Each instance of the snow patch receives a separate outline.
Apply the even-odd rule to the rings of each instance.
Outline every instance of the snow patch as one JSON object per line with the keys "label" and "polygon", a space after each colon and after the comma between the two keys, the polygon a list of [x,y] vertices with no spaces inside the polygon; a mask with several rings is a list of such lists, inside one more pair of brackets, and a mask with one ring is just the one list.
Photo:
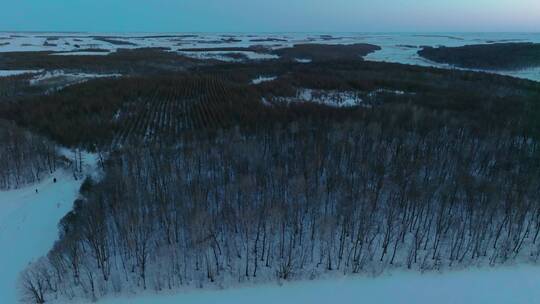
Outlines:
{"label": "snow patch", "polygon": [[384,93],[398,95],[412,94],[413,93],[408,93],[404,91],[400,90],[381,89],[376,89],[378,90],[373,91],[368,94],[369,97],[375,97],[379,94]]}
{"label": "snow patch", "polygon": [[261,102],[266,106],[272,106],[272,104],[264,97],[262,97]]}
{"label": "snow patch", "polygon": [[294,60],[299,63],[311,63],[312,61],[311,59],[295,58]]}
{"label": "snow patch", "polygon": [[37,76],[30,80],[30,85],[37,85],[46,81],[62,78],[68,79],[73,81],[81,80],[85,80],[93,78],[121,77],[121,74],[98,74],[82,73],[78,73],[66,72],[62,70],[55,70],[51,71],[48,71]]}
{"label": "snow patch", "polygon": [[267,76],[259,76],[251,81],[251,83],[256,85],[265,82],[273,81],[274,80],[278,78],[275,76],[265,77]]}
{"label": "snow patch", "polygon": [[0,77],[17,76],[17,75],[30,74],[40,73],[43,71],[41,70],[0,70]]}
{"label": "snow patch", "polygon": [[94,74],[86,73],[66,72],[62,70],[55,70],[53,71],[48,71],[36,76],[29,81],[31,85],[46,85],[50,87],[45,93],[48,94],[52,92],[58,91],[69,86],[77,84],[83,83],[91,79],[100,78],[112,78],[121,77],[121,74]]}
{"label": "snow patch", "polygon": [[323,90],[318,90],[308,89],[302,88],[304,89],[298,89],[295,97],[277,97],[274,99],[278,102],[288,103],[286,104],[297,102],[309,102],[326,105],[334,107],[352,107],[362,105],[363,101],[358,92],[352,91]]}
{"label": "snow patch", "polygon": [[388,273],[376,278],[366,277],[348,277],[338,276],[331,279],[300,282],[287,282],[282,286],[270,284],[223,290],[189,290],[178,294],[158,295],[150,293],[140,296],[113,297],[99,300],[97,304],[171,304],[182,303],[187,304],[242,303],[272,304],[276,303],[289,304],[309,303],[316,304],[338,303],[343,304],[369,303],[386,304],[432,304],[478,303],[479,304],[536,303],[540,297],[540,290],[537,286],[540,268],[536,266],[515,266],[466,270],[441,273],[430,273],[404,272]]}

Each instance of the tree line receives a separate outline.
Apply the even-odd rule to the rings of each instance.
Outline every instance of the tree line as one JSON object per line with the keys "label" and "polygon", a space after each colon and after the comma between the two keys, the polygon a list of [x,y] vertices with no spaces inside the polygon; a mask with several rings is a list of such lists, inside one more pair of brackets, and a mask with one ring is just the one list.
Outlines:
{"label": "tree line", "polygon": [[418,52],[419,55],[427,59],[437,62],[450,64],[466,68],[473,68],[493,70],[500,69],[520,69],[531,68],[540,66],[540,44],[524,42],[522,43],[496,43],[488,44],[468,45],[457,47],[425,47]]}
{"label": "tree line", "polygon": [[55,171],[60,162],[56,152],[56,146],[51,142],[43,138],[18,127],[12,122],[0,120],[0,190],[4,190],[21,187],[23,185],[37,182],[46,175]]}

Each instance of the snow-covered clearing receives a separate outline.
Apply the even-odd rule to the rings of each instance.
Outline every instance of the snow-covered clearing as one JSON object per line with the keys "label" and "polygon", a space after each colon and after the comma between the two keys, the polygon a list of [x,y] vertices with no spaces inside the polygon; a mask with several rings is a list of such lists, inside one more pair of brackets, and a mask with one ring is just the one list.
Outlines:
{"label": "snow-covered clearing", "polygon": [[439,273],[398,272],[393,274],[386,274],[379,277],[343,277],[314,281],[286,283],[282,286],[272,284],[224,290],[193,290],[173,295],[161,295],[149,294],[141,296],[110,298],[98,301],[98,304],[207,304],[222,303],[241,304],[246,303],[269,304],[298,304],[302,303],[317,304],[326,304],[330,303],[349,304],[365,303],[370,304],[521,304],[539,303],[540,295],[538,280],[540,276],[540,266],[521,266],[478,269]]}
{"label": "snow-covered clearing", "polygon": [[47,71],[37,76],[30,80],[30,84],[37,85],[45,82],[50,81],[57,79],[64,79],[76,82],[94,78],[122,77],[122,74],[98,74],[80,73],[76,73],[66,72],[62,70],[55,70],[51,71]]}
{"label": "snow-covered clearing", "polygon": [[16,76],[18,75],[27,74],[40,73],[43,71],[41,70],[0,70],[0,77]]}
{"label": "snow-covered clearing", "polygon": [[297,102],[309,102],[313,103],[322,104],[334,107],[350,107],[362,105],[363,101],[359,93],[351,91],[316,90],[303,88],[297,90],[297,93],[295,97],[279,97],[273,99],[278,102],[288,103],[286,104]]}
{"label": "snow-covered clearing", "polygon": [[49,55],[60,56],[102,56],[109,55],[111,52],[88,51],[84,51],[78,52],[74,51],[72,52],[64,52],[52,53]]}
{"label": "snow-covered clearing", "polygon": [[[373,91],[368,94],[369,97],[373,97],[379,95],[377,94],[385,93],[389,94],[402,95],[407,94],[407,93],[407,92],[399,90],[380,89],[378,89],[374,91]],[[414,94],[412,93],[408,93],[409,94]]]}
{"label": "snow-covered clearing", "polygon": [[[410,94],[416,94],[413,92],[407,92],[400,90],[385,89],[383,88],[370,92],[352,91],[326,90],[319,90],[304,88],[298,88],[294,97],[286,96],[279,96],[271,99],[272,102],[264,98],[262,99],[262,103],[266,105],[271,106],[273,102],[288,104],[295,103],[313,103],[342,108],[360,106],[370,108],[374,105],[370,101],[376,101],[376,98],[381,94],[403,95]],[[254,84],[258,84],[264,81],[274,80],[271,78],[266,78],[262,76],[251,81]]]}
{"label": "snow-covered clearing", "polygon": [[[57,170],[56,172],[44,179],[38,184],[30,185],[20,189],[5,191],[0,191],[0,303],[5,304],[18,303],[19,294],[17,287],[17,282],[19,274],[29,263],[46,254],[52,247],[58,235],[57,225],[60,219],[72,209],[72,204],[77,197],[79,189],[83,181],[82,179],[75,180],[72,173],[68,170]],[[92,154],[85,154],[83,158],[85,163],[85,173],[90,174],[96,171],[96,156]],[[71,153],[67,151],[63,153],[69,157]],[[57,182],[52,181],[56,178]]]}
{"label": "snow-covered clearing", "polygon": [[49,93],[57,91],[72,85],[83,83],[89,80],[97,78],[112,78],[121,77],[121,74],[94,74],[86,73],[68,72],[61,70],[55,70],[51,71],[42,72],[35,76],[29,81],[30,85],[45,85],[50,87],[46,93]]}
{"label": "snow-covered clearing", "polygon": [[275,76],[268,76],[270,77],[264,76],[259,76],[251,81],[251,83],[256,85],[265,82],[273,81],[274,80],[278,78]]}
{"label": "snow-covered clearing", "polygon": [[310,59],[296,58],[295,61],[299,63],[310,63],[313,61]]}

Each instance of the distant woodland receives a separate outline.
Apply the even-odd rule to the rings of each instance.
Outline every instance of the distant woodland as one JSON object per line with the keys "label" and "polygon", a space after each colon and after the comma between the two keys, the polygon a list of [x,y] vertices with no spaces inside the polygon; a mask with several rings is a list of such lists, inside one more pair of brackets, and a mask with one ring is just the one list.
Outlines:
{"label": "distant woodland", "polygon": [[540,66],[540,44],[528,43],[493,43],[495,44],[470,45],[459,47],[439,47],[435,48],[429,47],[425,47],[417,53],[423,57],[430,60],[441,63],[445,63],[465,68],[484,69],[492,70],[501,69],[519,69],[536,67]]}

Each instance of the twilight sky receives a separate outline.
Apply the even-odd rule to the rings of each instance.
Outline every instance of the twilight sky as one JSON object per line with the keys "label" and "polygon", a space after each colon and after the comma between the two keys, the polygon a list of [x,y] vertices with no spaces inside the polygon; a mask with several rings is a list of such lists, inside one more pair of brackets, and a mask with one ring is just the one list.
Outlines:
{"label": "twilight sky", "polygon": [[257,32],[318,31],[322,32],[419,31],[503,31],[507,32],[518,31],[540,32],[540,0],[49,0],[48,0],[3,0],[0,12],[0,31],[22,30],[27,31],[76,31],[131,32]]}

